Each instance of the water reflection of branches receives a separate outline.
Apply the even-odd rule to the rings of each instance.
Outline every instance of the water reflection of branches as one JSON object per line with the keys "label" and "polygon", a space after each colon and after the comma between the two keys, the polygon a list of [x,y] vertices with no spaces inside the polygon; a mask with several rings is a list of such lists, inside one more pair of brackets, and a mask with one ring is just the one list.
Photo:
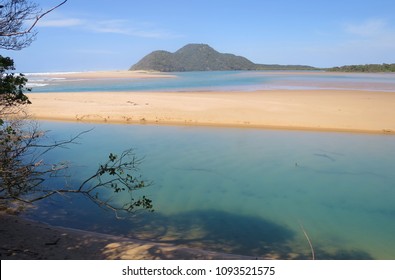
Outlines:
{"label": "water reflection of branches", "polygon": [[245,255],[261,258],[268,258],[287,259],[291,256],[287,254],[292,251],[286,243],[293,238],[294,234],[291,230],[261,218],[229,213],[213,210],[206,210],[204,211],[195,211],[169,216],[165,216],[157,214],[148,224],[143,222],[134,226],[132,230],[128,233],[130,237],[185,246],[192,248],[196,248],[226,253]]}

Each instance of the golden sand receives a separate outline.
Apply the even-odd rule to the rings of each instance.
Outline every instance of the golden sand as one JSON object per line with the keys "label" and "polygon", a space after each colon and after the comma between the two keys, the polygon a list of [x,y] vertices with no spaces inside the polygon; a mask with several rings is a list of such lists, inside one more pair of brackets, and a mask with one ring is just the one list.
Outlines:
{"label": "golden sand", "polygon": [[292,129],[385,133],[395,133],[395,92],[336,90],[264,90],[266,91],[194,92],[87,92],[30,94],[29,99],[33,102],[29,107],[29,111],[35,119],[45,120],[121,123],[141,123],[187,125],[202,125]]}

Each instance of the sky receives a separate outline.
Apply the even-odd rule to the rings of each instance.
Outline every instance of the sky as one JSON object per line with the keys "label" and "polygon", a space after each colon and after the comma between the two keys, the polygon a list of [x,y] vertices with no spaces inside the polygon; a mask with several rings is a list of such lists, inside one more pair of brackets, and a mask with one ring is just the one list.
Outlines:
{"label": "sky", "polygon": [[[18,71],[25,72],[89,71],[100,70],[126,70],[146,55],[155,50],[165,50],[173,52],[189,43],[203,43],[208,44],[219,52],[230,53],[243,56],[256,63],[271,64],[296,64],[327,67],[355,64],[384,63],[395,63],[395,0],[389,0],[204,0],[69,0],[66,4],[55,10],[40,20],[36,28],[38,32],[36,40],[28,47],[19,51],[8,51],[0,50],[0,54],[13,58]],[[31,0],[40,6],[44,11],[60,3],[62,0]]]}

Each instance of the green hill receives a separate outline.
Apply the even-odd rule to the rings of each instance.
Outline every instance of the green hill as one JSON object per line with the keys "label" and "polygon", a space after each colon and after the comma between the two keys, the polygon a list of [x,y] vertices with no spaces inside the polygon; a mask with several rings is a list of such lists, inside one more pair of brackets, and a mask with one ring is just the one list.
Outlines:
{"label": "green hill", "polygon": [[137,63],[130,68],[130,70],[144,70],[151,71],[172,72],[195,71],[217,71],[240,70],[315,70],[314,67],[299,65],[278,65],[256,64],[246,58],[241,56],[237,56],[233,54],[221,53],[215,50],[207,44],[188,44],[175,52],[174,54],[166,51],[154,51],[143,58]]}
{"label": "green hill", "polygon": [[144,70],[149,71],[172,72],[197,71],[218,71],[241,70],[318,70],[334,72],[395,72],[395,64],[376,64],[354,65],[348,65],[339,67],[327,68],[317,68],[305,65],[289,65],[267,64],[256,64],[244,57],[226,53],[221,53],[206,44],[189,44],[173,53],[161,50],[155,51],[147,55],[137,63],[131,66],[129,70]]}
{"label": "green hill", "polygon": [[165,51],[155,51],[147,55],[136,64],[131,67],[130,70],[150,70],[167,72],[196,71],[236,70],[254,70],[256,67],[254,63],[243,57],[230,54],[219,53],[208,45],[204,44],[188,44],[174,53],[172,53]]}

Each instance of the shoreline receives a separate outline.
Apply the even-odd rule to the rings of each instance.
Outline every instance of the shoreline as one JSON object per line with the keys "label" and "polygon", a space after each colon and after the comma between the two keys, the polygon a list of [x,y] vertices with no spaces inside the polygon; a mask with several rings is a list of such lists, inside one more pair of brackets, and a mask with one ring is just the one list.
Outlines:
{"label": "shoreline", "polygon": [[139,71],[119,70],[115,70],[111,71],[109,70],[107,71],[92,71],[70,72],[65,72],[31,73],[27,74],[32,77],[39,76],[37,77],[44,76],[49,76],[53,78],[78,79],[102,79],[131,78],[145,78],[149,79],[154,78],[173,78],[177,76],[170,73],[163,72],[149,71]]}
{"label": "shoreline", "polygon": [[229,254],[190,248],[174,245],[140,240],[100,233],[48,225],[48,224],[9,214],[0,213],[0,219],[2,226],[0,233],[0,260],[34,260],[39,259],[46,260],[63,260],[67,259],[76,260],[154,260],[156,259],[165,260],[239,260],[243,259],[248,260],[257,259],[254,257]]}
{"label": "shoreline", "polygon": [[39,120],[98,123],[174,125],[226,127],[270,129],[363,133],[386,134],[395,134],[395,92],[343,90],[267,90],[259,91],[161,92],[78,92],[56,93],[37,93],[27,94],[32,102],[28,107],[29,114],[35,119]]}
{"label": "shoreline", "polygon": [[279,131],[293,131],[316,132],[360,134],[385,135],[395,135],[395,130],[389,130],[385,129],[381,130],[355,129],[349,129],[317,127],[304,127],[284,126],[262,125],[223,124],[203,123],[174,122],[141,121],[130,121],[126,122],[122,121],[103,121],[103,119],[97,118],[99,119],[79,120],[77,121],[64,118],[51,118],[37,118],[33,120],[55,122],[72,123],[93,124],[136,125],[166,126],[173,126],[200,127],[213,128],[248,129],[276,130]]}

